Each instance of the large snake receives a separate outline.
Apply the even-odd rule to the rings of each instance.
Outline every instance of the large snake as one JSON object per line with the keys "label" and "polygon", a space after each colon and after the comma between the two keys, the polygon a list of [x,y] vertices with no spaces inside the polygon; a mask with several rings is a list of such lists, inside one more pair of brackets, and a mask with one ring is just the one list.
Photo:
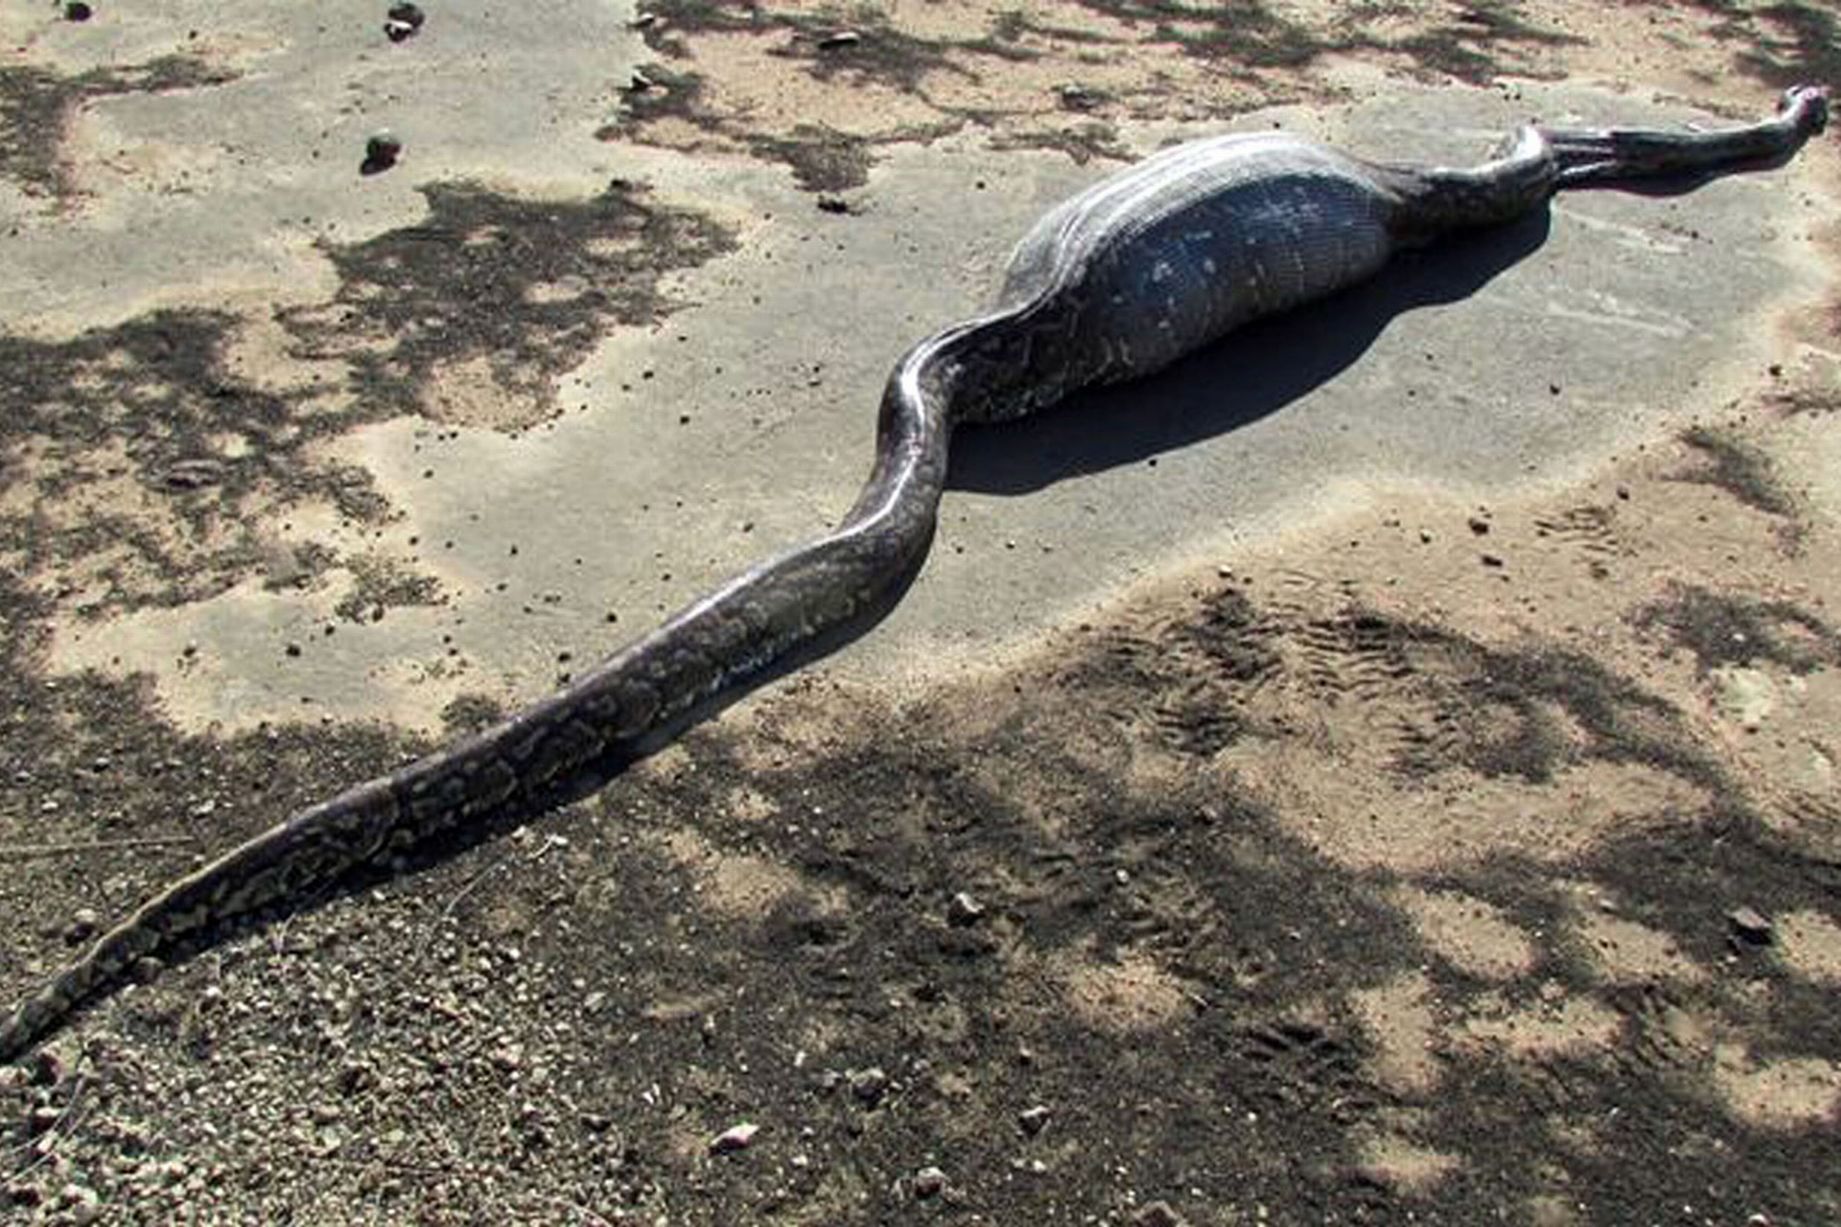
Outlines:
{"label": "large snake", "polygon": [[224,921],[298,896],[367,865],[384,871],[406,846],[491,821],[509,810],[548,805],[582,779],[602,780],[855,622],[886,609],[918,567],[931,542],[954,426],[1024,416],[1085,386],[1145,376],[1253,318],[1279,312],[1369,277],[1397,250],[1457,229],[1502,223],[1540,209],[1557,189],[1650,176],[1693,175],[1790,156],[1827,122],[1826,91],[1796,86],[1769,120],[1717,132],[1523,127],[1495,159],[1467,169],[1376,164],[1284,134],[1225,135],[1172,147],[1101,181],[1046,213],[1017,247],[995,308],[919,342],[897,363],[882,398],[873,472],[836,531],[751,567],[552,696],[473,736],[300,812],[156,894],[18,1007],[0,1028],[0,1060],[13,1060],[128,976],[137,965]]}

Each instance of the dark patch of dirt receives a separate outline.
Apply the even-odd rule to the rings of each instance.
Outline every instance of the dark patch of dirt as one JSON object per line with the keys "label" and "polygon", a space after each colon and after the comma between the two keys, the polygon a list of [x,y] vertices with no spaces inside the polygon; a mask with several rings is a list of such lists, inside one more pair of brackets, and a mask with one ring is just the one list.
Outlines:
{"label": "dark patch of dirt", "polygon": [[639,78],[620,91],[621,101],[619,115],[596,130],[597,139],[608,141],[640,139],[649,124],[664,118],[680,119],[700,128],[716,128],[722,123],[706,105],[704,83],[700,74],[675,69],[659,64],[645,64],[639,71]]}
{"label": "dark patch of dirt", "polygon": [[[0,459],[9,485],[31,483],[37,501],[0,512],[0,551],[12,574],[36,577],[87,616],[150,604],[173,604],[210,597],[263,565],[263,552],[250,527],[259,511],[311,499],[324,500],[355,521],[376,522],[386,509],[367,472],[350,465],[307,462],[310,445],[376,416],[370,406],[304,409],[298,397],[266,391],[229,375],[223,358],[231,317],[201,311],[162,311],[60,343],[0,335],[0,362],[9,374],[0,391]],[[132,500],[112,492],[125,481],[144,493]]]}
{"label": "dark patch of dirt", "polygon": [[1702,672],[1723,666],[1769,662],[1801,675],[1841,662],[1841,636],[1820,617],[1787,601],[1765,601],[1741,594],[1722,593],[1681,585],[1666,601],[1650,604],[1638,610],[1632,620],[1640,629],[1659,628],[1676,644],[1692,653]]}
{"label": "dark patch of dirt", "polygon": [[866,184],[871,163],[867,140],[822,126],[801,124],[785,137],[755,136],[748,143],[756,156],[783,162],[792,168],[800,189],[813,192],[828,192],[848,190]]}
{"label": "dark patch of dirt", "polygon": [[1717,37],[1735,46],[1734,63],[1741,71],[1777,88],[1810,83],[1834,83],[1841,80],[1841,28],[1831,7],[1805,3],[1778,3],[1756,6],[1732,3],[1728,0],[1697,0],[1697,6],[1723,18],[1716,30]]}
{"label": "dark patch of dirt", "polygon": [[1476,85],[1487,85],[1508,72],[1529,73],[1529,65],[1517,62],[1517,53],[1528,49],[1553,48],[1586,42],[1577,36],[1536,26],[1523,18],[1513,0],[1485,0],[1461,5],[1449,22],[1416,32],[1396,42],[1358,39],[1355,45],[1402,54],[1422,73],[1439,74]]}
{"label": "dark patch of dirt", "polygon": [[237,80],[236,75],[184,56],[166,56],[141,64],[93,69],[70,77],[34,67],[14,66],[0,68],[0,174],[29,192],[63,199],[72,192],[68,176],[60,160],[60,150],[70,115],[89,99],[133,93],[156,93],[204,88]]}
{"label": "dark patch of dirt", "polygon": [[435,605],[443,602],[442,585],[436,577],[416,573],[407,567],[402,560],[382,555],[362,555],[350,558],[346,564],[352,575],[352,586],[333,609],[338,616],[352,622],[380,620],[388,608],[407,605]]}
{"label": "dark patch of dirt", "polygon": [[1706,467],[1683,474],[1681,480],[1700,481],[1725,489],[1745,505],[1792,522],[1793,529],[1799,514],[1798,500],[1782,481],[1769,457],[1733,432],[1698,425],[1685,433],[1682,440],[1707,457]]}
{"label": "dark patch of dirt", "polygon": [[313,357],[337,357],[351,365],[351,386],[375,414],[443,411],[425,392],[437,371],[479,359],[489,368],[491,393],[519,408],[511,416],[524,425],[553,409],[552,378],[579,363],[613,326],[650,324],[671,309],[656,289],[661,273],[698,265],[733,248],[729,235],[699,215],[649,204],[641,190],[616,181],[600,196],[581,202],[518,199],[466,182],[423,187],[431,214],[426,221],[357,243],[324,246],[340,277],[340,290],[327,305],[286,310],[278,317]]}
{"label": "dark patch of dirt", "polygon": [[[919,1213],[968,1221],[1118,1220],[1160,1198],[1199,1222],[1240,1220],[1277,1206],[1289,1222],[1477,1221],[1557,1189],[1595,1221],[1635,1221],[1655,1205],[1689,1203],[1718,1222],[1763,1212],[1791,1221],[1841,1206],[1823,1129],[1761,1130],[1734,1122],[1699,1086],[1711,1056],[1669,1021],[1681,1010],[1763,1037],[1755,1056],[1841,1043],[1824,995],[1753,958],[1725,959],[1721,910],[1739,900],[1774,911],[1822,904],[1841,883],[1727,805],[1697,826],[1619,839],[1569,869],[1618,890],[1634,916],[1716,968],[1703,984],[1606,985],[1585,953],[1559,940],[1538,981],[1499,990],[1447,967],[1386,898],[1389,876],[1344,870],[1284,832],[1278,816],[1205,769],[1138,786],[1128,765],[1200,745],[1148,720],[1095,734],[1084,713],[1162,703],[1172,682],[1266,687],[1312,673],[1308,645],[1328,633],[1381,670],[1410,656],[1417,674],[1514,712],[1556,702],[1609,730],[1585,756],[1639,755],[1705,780],[1698,751],[1618,732],[1617,708],[1691,739],[1666,703],[1595,665],[1543,652],[1510,653],[1363,613],[1313,625],[1226,589],[1175,613],[1131,652],[1106,631],[1062,667],[1016,675],[1011,697],[951,691],[915,710],[834,710],[795,691],[736,726],[706,725],[673,754],[531,830],[175,968],[84,1022],[85,1044],[0,1085],[9,1144],[57,1135],[61,1162],[14,1179],[16,1205],[58,1206],[68,1169],[122,1222],[235,1206],[270,1217],[312,1217],[336,1201],[433,1222],[670,1214],[675,1222],[882,1221]],[[289,734],[213,746],[175,738],[127,695],[93,693],[119,710],[97,741],[23,746],[32,776],[82,819],[43,838],[89,838],[95,812],[163,806],[168,830],[202,833],[198,796],[242,812],[258,784],[267,809],[312,797],[331,765],[375,770],[401,742]],[[1469,1009],[1586,1000],[1614,1014],[1628,1041],[1523,1060],[1461,1042],[1455,1028]],[[1418,974],[1432,986],[1437,1090],[1419,1095],[1386,1083],[1355,997]],[[1498,860],[1444,878],[1540,933],[1564,928],[1566,905],[1552,869]],[[88,900],[110,914],[171,868],[163,856],[102,900],[79,880],[15,900],[56,960],[69,908]],[[1383,1133],[1462,1161],[1447,1177],[1417,1193],[1372,1173],[1363,1147]],[[761,1127],[745,1150],[712,1155],[710,1139],[743,1120]],[[100,753],[121,765],[79,791],[80,765]],[[923,1197],[915,1176],[929,1166],[945,1172],[945,1190]],[[1529,1129],[1591,1145],[1529,1146]]]}
{"label": "dark patch of dirt", "polygon": [[1129,161],[1132,153],[1119,142],[1117,131],[1112,125],[1095,121],[1063,129],[1035,131],[994,138],[991,145],[995,149],[1050,149],[1062,152],[1079,166],[1095,160]]}

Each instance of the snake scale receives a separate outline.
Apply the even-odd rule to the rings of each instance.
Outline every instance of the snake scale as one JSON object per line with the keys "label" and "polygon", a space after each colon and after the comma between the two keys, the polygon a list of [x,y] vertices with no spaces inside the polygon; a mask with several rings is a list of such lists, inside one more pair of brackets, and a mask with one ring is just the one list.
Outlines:
{"label": "snake scale", "polygon": [[1169,148],[1083,191],[1045,214],[1016,249],[995,307],[915,344],[892,371],[881,403],[873,471],[836,531],[753,566],[553,695],[475,735],[298,813],[157,893],[13,1011],[0,1028],[0,1060],[16,1060],[140,964],[225,921],[290,899],[366,866],[386,869],[403,849],[553,794],[559,782],[584,773],[606,775],[668,741],[684,725],[745,692],[852,620],[874,615],[897,596],[929,548],[955,424],[1022,417],[1085,386],[1150,374],[1249,320],[1290,308],[1371,276],[1397,250],[1457,229],[1503,223],[1542,208],[1557,189],[1650,176],[1696,175],[1790,156],[1827,122],[1826,91],[1801,86],[1786,91],[1772,119],[1718,131],[1523,127],[1490,162],[1464,169],[1371,163],[1282,133],[1223,135]]}

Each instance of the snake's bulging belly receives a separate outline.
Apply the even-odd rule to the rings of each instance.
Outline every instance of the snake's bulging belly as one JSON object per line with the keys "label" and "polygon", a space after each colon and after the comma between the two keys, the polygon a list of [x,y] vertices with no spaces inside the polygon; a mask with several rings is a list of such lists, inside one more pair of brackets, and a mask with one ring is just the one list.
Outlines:
{"label": "snake's bulging belly", "polygon": [[978,416],[1013,416],[1040,407],[1086,384],[1137,377],[1158,369],[1252,319],[1295,306],[1372,275],[1395,248],[1389,228],[1399,201],[1358,161],[1306,142],[1275,135],[1235,135],[1179,146],[1091,187],[1048,213],[1015,249],[999,304],[1014,311],[1022,378]]}

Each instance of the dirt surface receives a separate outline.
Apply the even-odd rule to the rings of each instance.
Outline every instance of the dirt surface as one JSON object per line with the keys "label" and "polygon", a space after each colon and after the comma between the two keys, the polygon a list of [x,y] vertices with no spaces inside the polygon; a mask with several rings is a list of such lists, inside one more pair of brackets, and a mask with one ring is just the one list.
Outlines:
{"label": "dirt surface", "polygon": [[[1826,1223],[1841,1218],[1841,620],[1841,301],[1831,293],[1753,322],[1775,360],[1724,374],[1716,403],[1564,473],[1485,491],[1395,477],[1116,588],[1096,610],[1044,622],[1026,645],[881,682],[822,668],[768,689],[578,804],[483,845],[234,932],[111,999],[0,1079],[0,1214],[25,1222],[376,1223]],[[783,236],[735,210],[695,208],[672,167],[785,165],[787,200],[844,222],[878,171],[932,141],[1108,161],[1144,126],[1441,83],[1512,94],[1523,80],[1590,80],[1741,118],[1791,81],[1841,82],[1833,4],[1397,4],[896,3],[862,8],[655,4],[595,90],[505,91],[503,112],[561,97],[562,134],[486,132],[423,171],[358,166],[383,77],[301,118],[303,181],[259,147],[158,127],[167,94],[217,96],[232,127],[320,38],[365,67],[433,46],[466,17],[437,7],[400,47],[385,39],[383,9],[328,5],[284,28],[197,13],[38,10],[0,24],[0,205],[21,244],[0,348],[0,1001],[24,992],[157,886],[281,816],[437,744],[425,721],[355,721],[333,683],[275,685],[210,637],[215,599],[279,611],[259,643],[272,668],[338,670],[332,644],[494,584],[530,619],[526,657],[444,643],[343,685],[430,692],[451,732],[539,694],[592,648],[546,635],[547,588],[435,562],[453,542],[405,536],[399,489],[464,431],[533,440],[566,415],[606,412],[575,375],[635,328],[668,338],[686,283]],[[186,234],[189,184],[224,185],[222,233],[273,238],[116,268],[141,215]],[[199,638],[131,667],[134,619],[191,612]],[[664,504],[644,507],[662,573],[709,546]],[[1779,173],[1814,199],[1841,186],[1831,135]],[[558,180],[554,194],[497,186],[478,168],[510,148]],[[543,553],[546,522],[512,517],[492,546],[506,560]],[[606,601],[610,636],[656,613],[650,589]],[[200,674],[245,724],[173,701]],[[461,483],[444,493],[457,522],[495,517]],[[613,37],[585,17],[552,35],[565,50]],[[466,91],[484,96],[501,52],[485,41]],[[1812,235],[1824,282],[1840,253],[1832,226]],[[570,177],[562,151],[593,147],[609,160]],[[806,354],[784,356],[791,387],[820,381]],[[392,470],[369,441],[395,429],[406,442]],[[57,244],[94,226],[93,262]],[[654,404],[672,430],[706,409]],[[1032,446],[1027,427],[976,451]],[[613,375],[643,395],[653,368]],[[104,645],[76,669],[67,644]]]}

